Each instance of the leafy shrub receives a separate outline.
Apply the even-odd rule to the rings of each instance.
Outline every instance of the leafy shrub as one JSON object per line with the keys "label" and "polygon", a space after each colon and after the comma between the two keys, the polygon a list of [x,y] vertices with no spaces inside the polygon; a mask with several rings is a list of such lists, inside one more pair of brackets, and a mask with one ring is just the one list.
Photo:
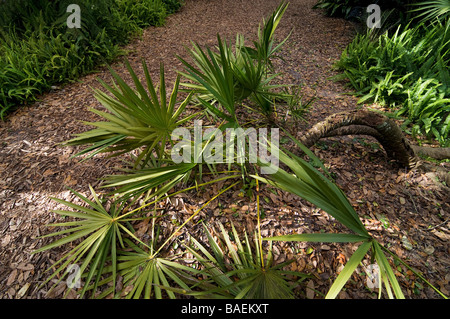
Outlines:
{"label": "leafy shrub", "polygon": [[[18,103],[34,101],[36,95],[48,90],[52,84],[73,80],[93,69],[97,65],[103,61],[111,59],[118,54],[118,47],[112,44],[104,32],[100,32],[91,44],[84,45],[82,40],[75,42],[70,41],[63,33],[56,35],[51,29],[46,33],[39,31],[28,32],[23,36],[28,39],[24,41],[18,40],[19,36],[12,33],[0,41],[2,48],[2,54],[0,58],[0,79],[1,93],[0,113],[3,117],[10,107],[14,107]],[[90,55],[89,52],[96,52]]]}

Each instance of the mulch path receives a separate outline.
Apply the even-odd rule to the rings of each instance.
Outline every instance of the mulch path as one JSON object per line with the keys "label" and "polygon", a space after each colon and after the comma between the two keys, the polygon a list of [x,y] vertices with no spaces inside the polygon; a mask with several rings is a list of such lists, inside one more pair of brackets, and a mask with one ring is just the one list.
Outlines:
{"label": "mulch path", "polygon": [[[38,254],[30,253],[53,239],[37,237],[55,230],[45,226],[59,219],[51,210],[60,207],[51,197],[73,200],[67,186],[87,194],[91,185],[96,189],[102,176],[116,172],[123,164],[119,158],[109,159],[99,156],[85,162],[70,157],[79,149],[58,146],[75,134],[87,129],[81,122],[97,120],[86,107],[99,107],[90,88],[99,88],[97,77],[110,80],[109,72],[104,67],[96,73],[85,76],[77,82],[65,85],[41,97],[40,101],[19,109],[0,124],[0,299],[27,298],[62,298],[64,284],[49,294],[47,286],[37,289],[47,276],[45,272],[68,248],[64,247]],[[448,231],[449,189],[434,180],[433,175],[416,170],[407,171],[391,161],[370,137],[349,137],[323,139],[312,148],[334,175],[336,182],[346,194],[373,235],[414,268],[422,272],[425,278],[447,295],[450,288]],[[279,82],[287,84],[302,84],[305,98],[318,97],[303,121],[289,125],[298,136],[318,121],[335,112],[353,109],[356,105],[356,98],[342,94],[348,90],[342,83],[334,82],[328,78],[336,73],[330,67],[355,34],[355,28],[350,22],[324,17],[320,11],[311,9],[316,0],[292,0],[276,33],[280,40],[293,31],[281,54],[283,60],[276,60],[275,67],[282,75]],[[160,61],[165,63],[167,83],[173,83],[177,72],[182,66],[176,55],[187,56],[185,48],[193,40],[202,45],[215,45],[217,33],[233,41],[236,33],[242,33],[248,41],[254,39],[259,22],[272,12],[278,2],[269,0],[231,1],[187,0],[181,11],[169,17],[164,27],[146,29],[141,37],[128,44],[128,58],[135,70],[140,70],[140,59],[145,59],[154,78],[158,76]],[[356,247],[352,245],[278,243],[274,248],[277,262],[295,258],[290,269],[314,275],[297,289],[299,298],[321,298],[314,290],[325,293]],[[264,236],[307,231],[312,232],[337,230],[329,215],[290,195],[264,189],[262,203],[265,213],[262,223]],[[256,223],[255,203],[236,191],[220,199],[222,213],[217,201],[197,217],[208,222],[232,220],[239,227],[253,228]],[[437,294],[404,267],[397,267],[396,272],[407,298],[438,298]],[[181,221],[188,217],[186,210],[196,208],[213,190],[183,194],[168,210],[170,217]],[[364,270],[361,266],[338,297],[343,298],[376,298],[377,294],[365,287]],[[127,71],[120,59],[112,67],[126,78]],[[449,171],[449,163],[431,164],[434,168]]]}

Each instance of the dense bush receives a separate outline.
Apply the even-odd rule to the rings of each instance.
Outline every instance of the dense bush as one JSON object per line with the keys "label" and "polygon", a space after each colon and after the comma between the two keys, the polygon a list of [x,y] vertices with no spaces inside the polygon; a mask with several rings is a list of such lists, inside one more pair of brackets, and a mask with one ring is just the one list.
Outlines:
{"label": "dense bush", "polygon": [[[34,101],[37,94],[44,92],[57,83],[73,80],[92,70],[99,64],[112,61],[120,52],[119,46],[127,43],[131,35],[150,25],[158,26],[164,24],[166,15],[180,9],[181,3],[177,0],[142,0],[138,1],[120,0],[106,0],[102,1],[86,0],[61,0],[49,1],[41,0],[35,1],[20,0],[0,2],[0,117],[4,118],[5,114],[17,105]],[[69,4],[79,4],[81,12],[81,28],[68,28],[66,20],[71,13],[66,12]]]}

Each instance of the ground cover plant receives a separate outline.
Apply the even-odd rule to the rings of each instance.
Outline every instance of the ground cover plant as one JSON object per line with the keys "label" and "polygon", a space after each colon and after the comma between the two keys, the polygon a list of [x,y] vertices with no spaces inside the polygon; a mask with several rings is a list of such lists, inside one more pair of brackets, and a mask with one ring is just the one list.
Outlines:
{"label": "ground cover plant", "polygon": [[[380,244],[367,230],[343,193],[333,182],[326,169],[317,157],[286,131],[289,139],[306,154],[315,166],[285,149],[279,149],[274,143],[264,143],[264,147],[272,153],[278,152],[283,167],[277,167],[274,173],[266,176],[258,174],[260,167],[267,167],[268,161],[260,156],[256,163],[236,161],[237,154],[232,153],[231,165],[226,165],[226,161],[205,164],[198,161],[196,156],[211,152],[210,143],[228,127],[245,128],[248,121],[239,117],[244,109],[254,116],[261,112],[258,125],[273,123],[272,108],[279,99],[292,100],[293,96],[279,95],[269,83],[271,78],[269,61],[273,52],[273,37],[276,27],[287,7],[287,3],[282,3],[262,24],[258,33],[260,41],[250,48],[244,45],[244,39],[238,35],[234,55],[227,42],[218,37],[216,50],[212,48],[203,49],[194,44],[191,53],[194,62],[182,60],[185,70],[181,73],[195,84],[185,83],[190,93],[182,98],[178,96],[181,75],[177,77],[168,100],[163,65],[160,69],[159,86],[155,85],[143,62],[144,80],[140,80],[128,63],[127,68],[133,83],[133,88],[112,70],[113,84],[102,83],[105,91],[96,90],[96,97],[109,112],[92,109],[103,121],[85,123],[96,128],[77,135],[65,144],[69,146],[88,145],[79,155],[106,153],[113,155],[129,153],[132,162],[125,174],[109,176],[105,185],[111,193],[101,196],[91,187],[89,197],[73,191],[82,204],[54,199],[73,210],[58,210],[54,213],[76,218],[52,225],[63,229],[44,236],[48,237],[63,236],[54,242],[35,251],[39,253],[72,242],[73,248],[52,266],[52,273],[44,284],[57,277],[56,284],[67,277],[66,268],[73,264],[80,264],[78,275],[84,287],[73,286],[81,296],[127,298],[176,297],[176,294],[237,298],[293,297],[293,288],[307,276],[301,273],[286,271],[283,264],[273,266],[271,244],[266,245],[265,241],[296,241],[361,243],[331,287],[326,297],[335,298],[369,250],[380,267],[379,278],[388,297],[404,298],[403,293],[385,253],[395,255]],[[261,218],[259,186],[261,182],[294,194],[308,201],[329,214],[338,222],[348,228],[349,232],[301,234],[278,237],[262,238],[260,225]],[[232,226],[229,232],[219,223],[220,233],[217,237],[206,227],[209,248],[193,238],[177,240],[180,231],[213,201],[237,186],[247,189],[247,194],[257,202],[257,225],[254,242],[248,239],[254,234],[244,233],[241,237]],[[159,203],[178,194],[221,183],[216,194],[204,202],[170,233],[163,236],[164,231],[157,223],[164,212],[159,209]],[[198,116],[218,126],[201,142],[199,151],[185,163],[176,163],[171,155],[173,130],[182,125],[189,125]],[[182,245],[196,257],[195,267],[187,266],[185,255],[170,254],[170,247]],[[151,236],[144,239],[135,228],[138,222],[151,223]],[[196,99],[201,107],[200,113],[184,114],[190,99]],[[285,275],[297,276],[294,281]]]}
{"label": "ground cover plant", "polygon": [[[8,112],[20,105],[35,101],[38,95],[60,84],[78,79],[82,75],[93,71],[99,66],[110,62],[122,53],[120,46],[128,42],[131,36],[137,34],[145,27],[150,25],[159,26],[163,24],[167,15],[174,12],[180,8],[181,2],[177,1],[146,0],[136,1],[111,0],[103,1],[92,1],[88,0],[72,1],[63,0],[53,1],[20,1],[4,1],[0,3],[0,115],[3,120]],[[67,23],[72,12],[68,9],[70,5],[80,5],[80,28],[70,28]]]}

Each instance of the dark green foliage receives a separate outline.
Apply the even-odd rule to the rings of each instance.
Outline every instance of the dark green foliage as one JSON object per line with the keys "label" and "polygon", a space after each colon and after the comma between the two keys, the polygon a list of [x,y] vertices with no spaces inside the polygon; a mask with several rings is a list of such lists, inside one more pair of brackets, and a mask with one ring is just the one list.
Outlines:
{"label": "dark green foliage", "polygon": [[319,0],[313,8],[320,9],[324,9],[325,14],[329,16],[345,18],[346,19],[357,19],[361,16],[368,5],[372,4],[376,4],[380,6],[382,10],[386,10],[395,9],[401,12],[406,12],[408,5],[415,1],[385,0],[362,0]]}
{"label": "dark green foliage", "polygon": [[344,72],[338,79],[346,78],[361,97],[360,102],[368,101],[382,103],[398,110],[398,115],[404,115],[409,119],[407,124],[412,123],[412,134],[420,133],[437,139],[442,146],[450,145],[448,139],[450,128],[450,106],[449,102],[450,92],[450,76],[448,67],[450,62],[448,54],[450,47],[450,26],[448,20],[445,24],[437,23],[432,26],[426,27],[422,24],[414,27],[398,28],[392,36],[386,33],[374,40],[370,35],[358,35],[343,53],[336,66]]}
{"label": "dark green foliage", "polygon": [[450,107],[449,103],[450,83],[449,62],[450,38],[448,16],[450,9],[450,2],[446,0],[420,1],[415,0],[405,1],[366,1],[344,0],[333,1],[321,0],[313,7],[324,9],[327,15],[359,20],[364,26],[367,15],[365,8],[373,2],[381,7],[381,29],[374,29],[358,34],[345,50],[336,65],[343,73],[335,78],[349,80],[350,84],[361,98],[360,103],[368,101],[387,105],[396,110],[398,115],[407,117],[404,127],[413,135],[422,134],[435,139],[443,146],[449,146],[450,120]]}
{"label": "dark green foliage", "polygon": [[375,4],[379,6],[381,11],[381,29],[376,29],[378,34],[384,33],[386,31],[390,32],[395,31],[395,27],[401,24],[405,24],[412,18],[419,14],[411,10],[418,1],[419,0],[409,0],[405,1],[397,0],[365,0],[361,1],[355,0],[319,0],[313,8],[318,9],[323,9],[323,12],[328,16],[342,18],[360,23],[364,30],[366,27],[366,22],[371,12],[367,12],[367,7],[372,4]]}
{"label": "dark green foliage", "polygon": [[177,12],[181,7],[183,3],[182,1],[178,0],[162,0],[163,4],[165,5],[166,11],[169,14]]}
{"label": "dark green foliage", "polygon": [[[102,1],[86,0],[56,0],[52,1],[40,0],[35,1],[18,0],[0,2],[0,119],[4,117],[10,110],[19,105],[33,102],[37,95],[50,89],[52,85],[76,79],[92,70],[100,64],[108,63],[120,54],[119,45],[126,44],[132,35],[150,25],[159,26],[163,24],[167,15],[178,10],[181,5],[180,1],[174,0],[106,0]],[[71,4],[80,5],[81,21],[81,28],[68,28],[66,20],[72,12],[67,12],[67,7]]]}
{"label": "dark green foliage", "polygon": [[143,0],[139,1],[131,0],[116,0],[118,7],[118,11],[135,22],[137,26],[142,28],[149,26],[159,26],[163,25],[165,21],[165,17],[167,16],[166,8],[162,0]]}

